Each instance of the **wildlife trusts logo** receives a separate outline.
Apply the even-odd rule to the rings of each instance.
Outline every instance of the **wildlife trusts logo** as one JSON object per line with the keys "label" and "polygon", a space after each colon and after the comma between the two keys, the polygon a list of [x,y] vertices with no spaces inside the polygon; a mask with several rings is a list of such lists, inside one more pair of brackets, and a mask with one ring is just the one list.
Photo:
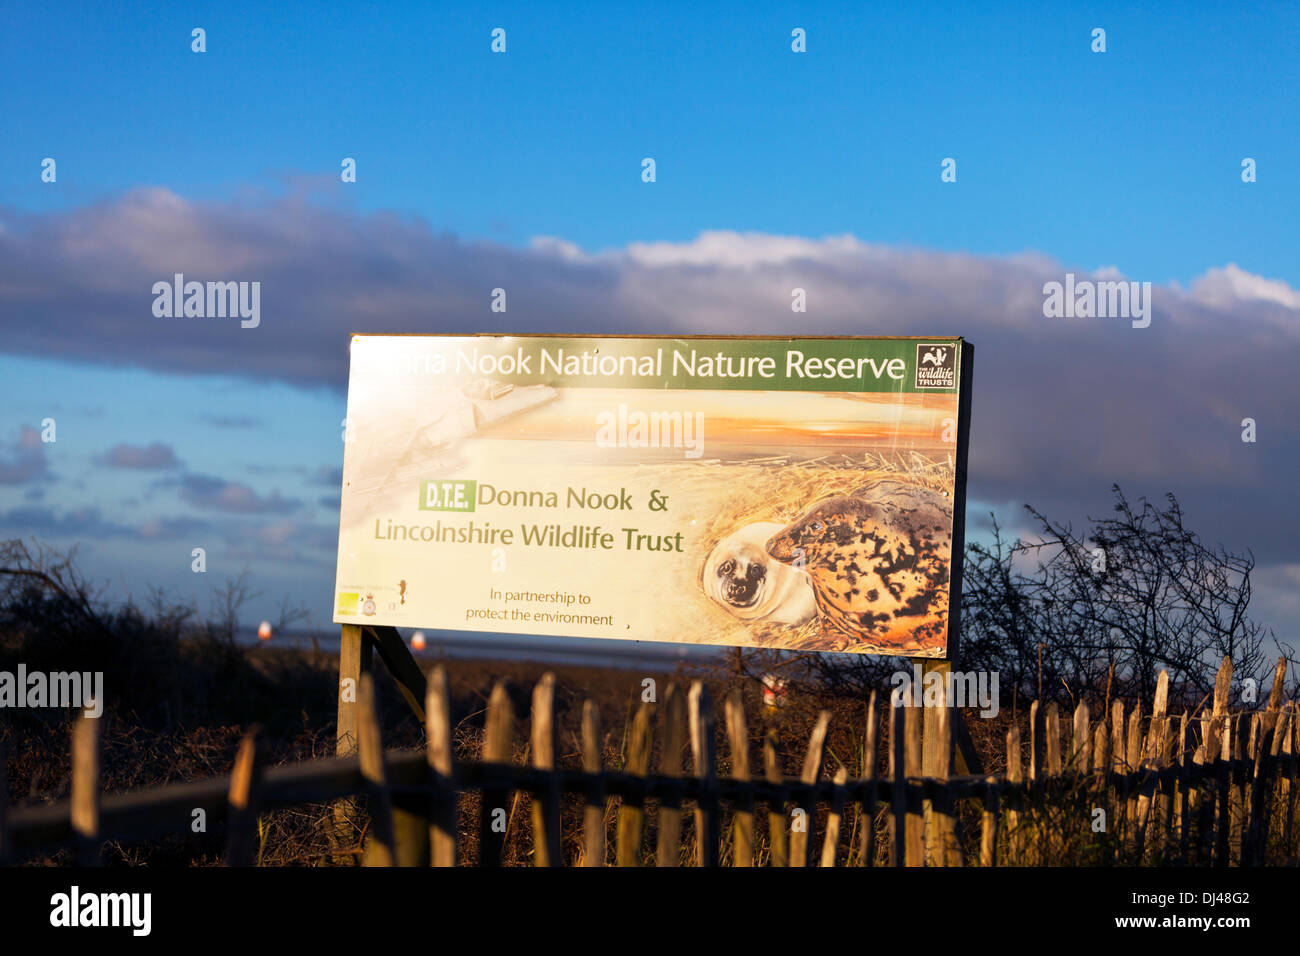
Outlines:
{"label": "wildlife trusts logo", "polygon": [[209,281],[205,283],[197,281],[185,281],[183,273],[176,273],[171,284],[164,280],[156,282],[152,285],[154,317],[163,318],[214,318],[239,317],[241,328],[257,328],[260,323],[260,281]]}
{"label": "wildlife trusts logo", "polygon": [[954,344],[926,344],[917,344],[915,372],[915,387],[919,389],[950,389],[955,387],[956,361],[957,349]]}

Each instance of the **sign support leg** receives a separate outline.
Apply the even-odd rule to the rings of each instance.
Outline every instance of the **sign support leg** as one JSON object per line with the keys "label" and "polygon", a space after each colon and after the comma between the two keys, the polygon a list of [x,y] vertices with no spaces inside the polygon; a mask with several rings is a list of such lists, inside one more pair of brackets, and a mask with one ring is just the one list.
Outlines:
{"label": "sign support leg", "polygon": [[[377,651],[400,693],[423,725],[426,679],[395,628],[384,626],[367,626],[343,624],[341,635],[336,754],[349,757],[358,751],[358,716],[357,691],[361,674],[373,670],[373,654]],[[403,797],[394,801],[392,810],[398,866],[427,866],[429,853],[427,800]],[[354,821],[360,809],[357,800],[342,800],[335,805],[336,845],[349,846],[356,829]]]}
{"label": "sign support leg", "polygon": [[[360,626],[343,624],[341,633],[336,742],[336,754],[341,757],[357,754],[359,718],[358,700],[359,684],[362,673],[371,670],[371,647]],[[360,808],[355,798],[344,798],[333,805],[333,828],[330,834],[330,842],[335,851],[335,865],[355,865],[356,859],[349,852],[355,841],[357,816]]]}
{"label": "sign support leg", "polygon": [[[957,775],[977,775],[983,773],[982,765],[962,713],[954,709],[951,714],[953,737],[955,745],[954,762]],[[923,772],[927,777],[938,771],[939,763],[944,757],[936,752],[932,742],[937,734],[938,714],[934,708],[924,708],[923,713]],[[921,664],[923,679],[931,672],[942,674],[946,689],[947,675],[951,672],[952,663],[949,659],[913,658],[912,662]]]}
{"label": "sign support leg", "polygon": [[370,670],[372,657],[370,642],[365,639],[362,626],[343,624],[341,633],[336,750],[337,756],[348,756],[357,752],[358,742],[358,712],[357,697],[361,674]]}

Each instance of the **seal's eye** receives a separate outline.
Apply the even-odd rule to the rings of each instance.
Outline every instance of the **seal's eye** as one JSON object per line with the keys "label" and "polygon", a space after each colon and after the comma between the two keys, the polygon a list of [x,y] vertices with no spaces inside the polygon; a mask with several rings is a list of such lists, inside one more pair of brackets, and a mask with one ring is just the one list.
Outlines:
{"label": "seal's eye", "polygon": [[735,566],[733,560],[729,559],[718,567],[718,574],[721,576],[726,576],[731,574]]}
{"label": "seal's eye", "polygon": [[810,530],[816,533],[819,533],[824,530],[825,526],[823,522],[819,520],[815,520],[809,524]]}

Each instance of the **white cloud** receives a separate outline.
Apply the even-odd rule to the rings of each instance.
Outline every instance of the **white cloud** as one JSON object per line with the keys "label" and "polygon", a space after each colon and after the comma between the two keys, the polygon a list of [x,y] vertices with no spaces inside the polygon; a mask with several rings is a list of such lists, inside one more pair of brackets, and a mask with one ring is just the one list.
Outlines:
{"label": "white cloud", "polygon": [[[1210,269],[1193,283],[1191,295],[1194,300],[1213,307],[1226,308],[1243,301],[1259,301],[1275,303],[1292,312],[1300,311],[1300,293],[1281,280],[1269,279],[1249,273],[1230,262],[1226,267]],[[1295,328],[1295,323],[1287,323],[1291,329]]]}
{"label": "white cloud", "polygon": [[[1278,561],[1298,558],[1294,476],[1300,468],[1300,293],[1279,280],[1253,275],[1234,264],[1208,271],[1186,291],[1175,285],[1156,286],[1151,328],[1134,330],[1125,319],[1044,319],[1042,285],[1073,270],[1039,252],[992,256],[884,246],[844,235],[817,238],[711,231],[685,242],[643,242],[591,253],[560,237],[538,237],[528,249],[459,240],[394,214],[362,215],[293,198],[219,203],[189,201],[162,189],[146,189],[86,209],[18,218],[0,211],[0,303],[6,352],[185,373],[223,373],[306,386],[345,387],[348,333],[489,331],[776,334],[962,334],[976,344],[971,456],[972,491],[985,500],[1031,501],[1055,518],[1107,507],[1109,484],[1117,480],[1131,497],[1175,491],[1188,509],[1190,523],[1209,537]],[[262,324],[242,331],[236,322],[153,318],[151,286],[178,271],[194,278],[261,281]],[[1240,420],[1255,417],[1261,437],[1251,446],[1240,441]],[[492,288],[507,289],[509,313],[490,312]],[[791,312],[791,289],[806,289],[808,312]]]}

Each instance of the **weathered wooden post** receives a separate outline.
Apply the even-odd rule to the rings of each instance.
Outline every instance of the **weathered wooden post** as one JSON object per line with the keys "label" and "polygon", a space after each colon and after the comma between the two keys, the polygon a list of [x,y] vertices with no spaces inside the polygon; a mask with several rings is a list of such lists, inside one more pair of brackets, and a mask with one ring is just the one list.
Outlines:
{"label": "weathered wooden post", "polygon": [[892,818],[891,843],[891,865],[895,867],[906,866],[907,816],[906,728],[908,721],[908,708],[891,695],[890,704],[890,735],[889,768]]}
{"label": "weathered wooden post", "polygon": [[587,699],[584,703],[581,728],[584,772],[591,778],[585,792],[584,823],[583,867],[603,867],[605,860],[605,827],[606,799],[603,778],[599,710],[593,701]]}
{"label": "weathered wooden post", "polygon": [[777,789],[777,796],[769,802],[768,823],[768,835],[771,848],[770,865],[774,867],[785,867],[789,865],[788,837],[787,832],[788,827],[785,812],[785,800],[784,777],[775,729],[769,729],[765,737],[763,746],[765,778],[769,784]]}
{"label": "weathered wooden post", "polygon": [[[634,867],[640,865],[645,795],[643,791],[624,796],[619,809],[616,842],[617,865],[621,867]],[[634,777],[644,778],[649,770],[652,747],[652,729],[649,703],[643,701],[634,717],[630,744],[624,772]]]}
{"label": "weathered wooden post", "polygon": [[336,752],[340,757],[356,753],[359,716],[358,705],[358,692],[361,675],[371,670],[372,648],[360,625],[342,624],[341,629],[338,711],[336,734]]}
{"label": "weathered wooden post", "polygon": [[[807,867],[810,862],[811,832],[815,821],[816,807],[814,797],[804,795],[797,803],[799,825],[791,828],[790,867]],[[812,732],[801,774],[801,783],[810,786],[816,784],[821,772],[826,737],[829,729],[830,713],[822,710]]]}
{"label": "weathered wooden post", "polygon": [[1022,786],[1024,778],[1021,760],[1021,738],[1019,726],[1013,724],[1006,734],[1007,758],[1006,780],[1011,792],[1008,802],[1007,825],[1008,838],[1007,842],[1009,861],[1012,865],[1024,865],[1024,835],[1021,831],[1021,818],[1025,803]]}
{"label": "weathered wooden post", "polygon": [[[390,867],[395,865],[398,859],[395,843],[391,796],[388,786],[381,734],[375,698],[374,679],[372,673],[363,673],[360,681],[358,699],[358,754],[367,797],[367,806],[371,820],[371,831],[364,847],[362,859],[366,866],[379,867]],[[418,838],[421,845],[427,845],[426,833],[419,833]]]}
{"label": "weathered wooden post", "polygon": [[845,789],[847,785],[848,772],[846,767],[841,766],[837,771],[833,781],[834,788],[829,810],[820,863],[821,867],[834,867],[837,855],[843,811],[846,799]]}
{"label": "weathered wooden post", "polygon": [[450,695],[445,667],[440,665],[434,669],[427,688],[426,709],[427,761],[434,790],[429,826],[430,862],[434,867],[450,867],[456,865],[457,815],[457,797],[454,778],[453,748],[451,734]]}
{"label": "weathered wooden post", "polygon": [[[686,741],[685,699],[677,685],[669,684],[663,700],[663,743],[660,766],[664,776],[680,780],[683,765],[682,756]],[[662,867],[676,867],[679,862],[681,843],[682,796],[680,789],[673,787],[659,799],[659,806],[656,865]]]}
{"label": "weathered wooden post", "polygon": [[543,675],[534,690],[532,704],[531,745],[533,766],[543,777],[539,790],[532,797],[532,811],[535,865],[541,867],[562,866],[561,845],[561,797],[556,762],[558,737],[554,713],[555,676],[549,672]]}
{"label": "weathered wooden post", "polygon": [[228,866],[250,866],[257,862],[254,847],[260,811],[262,778],[265,756],[265,747],[260,727],[254,725],[247,732],[241,742],[232,771],[228,793],[229,812],[226,862]]}
{"label": "weathered wooden post", "polygon": [[499,867],[510,821],[505,808],[511,789],[502,767],[513,762],[514,715],[504,682],[497,681],[489,698],[486,719],[483,755],[485,779],[481,789],[479,840],[480,867]]}
{"label": "weathered wooden post", "polygon": [[77,720],[73,729],[72,745],[71,820],[74,842],[74,855],[79,866],[102,866],[102,853],[99,835],[100,781],[99,720],[82,715]]}
{"label": "weathered wooden post", "polygon": [[983,808],[980,856],[980,867],[993,867],[997,865],[997,833],[1000,821],[1000,799],[999,780],[997,776],[990,774],[985,777],[985,792]]}
{"label": "weathered wooden post", "polygon": [[[726,727],[732,762],[731,778],[740,784],[748,785],[750,781],[749,758],[749,739],[741,690],[737,687],[727,698],[725,704]],[[737,798],[733,820],[733,865],[737,867],[751,867],[753,863],[754,831],[753,802],[752,791],[745,791]]]}
{"label": "weathered wooden post", "polygon": [[935,866],[963,866],[964,860],[958,830],[955,803],[949,783],[952,761],[952,717],[957,712],[950,706],[937,708],[939,715],[935,749],[938,755],[932,780],[938,791],[933,803],[932,809],[934,824],[930,831],[934,839],[933,845],[927,848],[929,860]]}
{"label": "weathered wooden post", "polygon": [[878,788],[877,759],[877,748],[879,725],[877,702],[877,692],[873,690],[869,699],[863,745],[862,776],[860,783],[862,794],[858,815],[858,845],[854,863],[858,866],[872,866],[874,861],[874,826],[875,806]]}
{"label": "weathered wooden post", "polygon": [[[338,756],[351,756],[357,752],[359,719],[358,698],[361,675],[371,670],[371,646],[364,636],[362,626],[345,624],[341,628],[339,667],[338,712],[336,727],[336,752]],[[357,799],[347,798],[335,802],[333,809],[333,827],[329,838],[335,850],[334,861],[336,865],[355,864],[359,860],[350,854],[357,835],[361,830],[358,819],[360,809]]]}
{"label": "weathered wooden post", "polygon": [[712,702],[706,684],[696,680],[691,687],[688,699],[689,729],[695,774],[700,788],[696,803],[697,865],[701,867],[717,867],[719,858],[720,846],[720,818],[717,794],[715,720]]}

